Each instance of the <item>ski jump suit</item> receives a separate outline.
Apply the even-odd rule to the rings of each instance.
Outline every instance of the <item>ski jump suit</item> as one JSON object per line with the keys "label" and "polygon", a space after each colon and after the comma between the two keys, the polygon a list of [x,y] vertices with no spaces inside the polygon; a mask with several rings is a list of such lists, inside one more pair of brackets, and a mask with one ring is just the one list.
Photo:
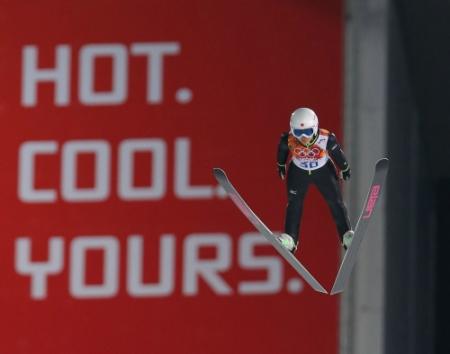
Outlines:
{"label": "ski jump suit", "polygon": [[277,161],[279,166],[288,163],[287,180],[287,189],[288,201],[285,218],[285,232],[292,237],[297,245],[299,238],[299,231],[302,214],[304,199],[310,183],[315,184],[327,203],[333,216],[338,232],[341,243],[345,232],[351,229],[348,213],[341,194],[336,167],[340,170],[347,170],[349,166],[345,156],[334,134],[324,129],[320,129],[307,146],[289,133],[282,134],[278,147]]}

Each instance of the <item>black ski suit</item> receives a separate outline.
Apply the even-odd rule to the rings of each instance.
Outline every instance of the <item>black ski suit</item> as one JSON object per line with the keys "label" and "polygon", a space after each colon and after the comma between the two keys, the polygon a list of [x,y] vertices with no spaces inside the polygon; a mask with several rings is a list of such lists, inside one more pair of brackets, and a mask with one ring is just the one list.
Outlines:
{"label": "black ski suit", "polygon": [[[287,185],[287,190],[288,202],[285,217],[285,233],[289,234],[298,244],[299,236],[299,232],[304,200],[308,188],[311,183],[316,185],[319,191],[326,201],[329,207],[337,228],[341,243],[345,232],[351,229],[351,227],[346,207],[343,200],[338,180],[338,174],[335,167],[347,172],[345,177],[349,178],[350,174],[349,166],[344,154],[334,135],[326,130],[320,129],[318,133],[307,146],[303,144],[297,139],[289,133],[282,134],[278,147],[277,160],[279,169],[288,162],[286,187]],[[296,162],[304,167],[310,166],[317,167],[317,156],[313,152],[320,151],[320,158],[326,162],[322,167],[311,169],[303,168],[296,165],[293,160],[296,154],[302,157],[304,162]],[[320,136],[319,142],[323,141],[322,148],[316,144]]]}

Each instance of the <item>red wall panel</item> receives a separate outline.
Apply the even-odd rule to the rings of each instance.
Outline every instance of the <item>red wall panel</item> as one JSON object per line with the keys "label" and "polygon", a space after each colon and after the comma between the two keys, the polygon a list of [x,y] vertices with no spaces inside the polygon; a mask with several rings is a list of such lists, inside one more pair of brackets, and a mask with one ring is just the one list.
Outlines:
{"label": "red wall panel", "polygon": [[[212,176],[211,167],[222,167],[256,212],[273,230],[282,229],[285,200],[284,185],[276,175],[275,154],[280,133],[288,129],[289,113],[300,105],[315,108],[322,126],[340,135],[341,101],[342,10],[340,1],[329,1],[327,5],[316,5],[314,1],[246,1],[238,4],[225,1],[88,1],[66,2],[47,0],[32,2],[9,2],[1,5],[0,84],[1,148],[1,231],[0,264],[2,324],[1,353],[337,353],[337,298],[314,293],[271,249],[231,203],[221,195]],[[326,287],[330,289],[338,264],[338,239],[329,211],[314,188],[307,197],[298,256]]]}

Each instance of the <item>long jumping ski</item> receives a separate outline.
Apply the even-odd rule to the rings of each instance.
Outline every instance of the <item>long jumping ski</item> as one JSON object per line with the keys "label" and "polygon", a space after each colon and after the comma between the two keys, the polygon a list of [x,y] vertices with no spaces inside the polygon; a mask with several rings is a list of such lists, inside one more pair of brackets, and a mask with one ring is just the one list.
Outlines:
{"label": "long jumping ski", "polygon": [[358,251],[364,237],[370,220],[372,216],[381,193],[383,186],[389,167],[389,161],[387,158],[383,158],[377,161],[371,185],[362,211],[358,220],[352,242],[345,254],[330,294],[333,295],[343,291],[350,276],[354,265],[356,261]]}
{"label": "long jumping ski", "polygon": [[213,171],[215,178],[227,193],[231,199],[238,208],[261,234],[261,235],[265,237],[280,254],[302,277],[315,291],[322,293],[329,294],[325,289],[293,255],[280,244],[272,232],[257,216],[243,199],[231,183],[223,170],[219,168],[214,168]]}

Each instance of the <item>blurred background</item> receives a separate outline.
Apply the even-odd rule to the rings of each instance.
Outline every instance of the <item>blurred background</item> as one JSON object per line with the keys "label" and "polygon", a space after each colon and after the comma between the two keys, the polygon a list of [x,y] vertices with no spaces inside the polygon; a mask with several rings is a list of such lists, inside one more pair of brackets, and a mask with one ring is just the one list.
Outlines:
{"label": "blurred background", "polygon": [[[450,151],[448,147],[450,99],[449,1],[327,0],[170,1],[68,1],[42,0],[38,1],[2,1],[0,15],[0,78],[0,114],[3,120],[1,145],[1,192],[0,303],[2,316],[0,353],[134,353],[240,353],[449,354],[448,321],[450,314],[447,256],[450,252],[448,206],[450,198]],[[289,113],[302,105],[316,110],[321,127],[333,131],[342,144],[352,168],[352,179],[342,187],[353,225],[360,213],[376,160],[386,156],[392,161],[385,191],[359,253],[350,283],[342,295],[331,296],[315,293],[273,250],[223,193],[212,176],[212,167],[221,167],[259,217],[274,231],[284,228],[285,188],[276,171],[276,150],[280,135],[289,129]],[[326,288],[330,290],[343,255],[329,210],[316,189],[308,191],[297,257]]]}

